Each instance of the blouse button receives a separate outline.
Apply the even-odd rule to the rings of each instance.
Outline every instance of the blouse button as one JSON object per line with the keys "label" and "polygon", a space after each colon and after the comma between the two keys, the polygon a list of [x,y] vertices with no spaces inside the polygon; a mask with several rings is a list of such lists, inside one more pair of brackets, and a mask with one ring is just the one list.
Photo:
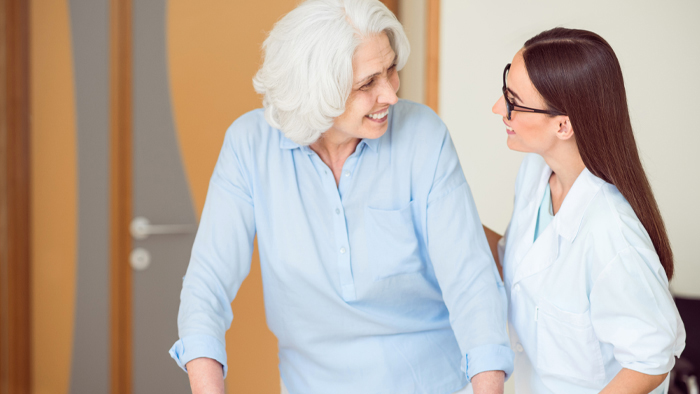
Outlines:
{"label": "blouse button", "polygon": [[523,352],[524,350],[523,346],[519,343],[517,343],[516,348],[517,351],[519,352]]}

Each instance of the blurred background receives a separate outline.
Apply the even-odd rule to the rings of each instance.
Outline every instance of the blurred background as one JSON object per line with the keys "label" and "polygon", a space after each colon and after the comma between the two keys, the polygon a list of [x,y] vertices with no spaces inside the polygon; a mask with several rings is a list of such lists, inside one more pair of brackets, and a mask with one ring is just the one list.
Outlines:
{"label": "blurred background", "polygon": [[[203,2],[180,0],[0,0],[0,367],[0,394],[31,393],[189,393],[188,379],[166,353],[177,338],[176,318],[181,284],[210,177],[227,127],[239,116],[262,105],[250,82],[261,62],[260,45],[275,22],[300,0],[214,0]],[[688,331],[687,356],[698,365],[700,266],[696,246],[700,188],[700,126],[695,96],[700,90],[697,66],[700,62],[700,3],[696,0],[643,1],[622,0],[556,1],[386,0],[403,24],[413,48],[409,62],[401,73],[400,97],[429,105],[438,112],[449,127],[483,222],[502,234],[511,216],[515,175],[523,155],[508,150],[502,121],[489,110],[501,94],[502,70],[526,40],[541,31],[557,26],[593,30],[609,40],[622,65],[637,143],[669,233],[675,255],[676,275],[671,284]],[[227,393],[279,393],[276,341],[266,327],[257,252],[249,276],[232,305],[235,319],[227,335],[229,374],[226,380]],[[513,393],[512,380],[505,391]]]}

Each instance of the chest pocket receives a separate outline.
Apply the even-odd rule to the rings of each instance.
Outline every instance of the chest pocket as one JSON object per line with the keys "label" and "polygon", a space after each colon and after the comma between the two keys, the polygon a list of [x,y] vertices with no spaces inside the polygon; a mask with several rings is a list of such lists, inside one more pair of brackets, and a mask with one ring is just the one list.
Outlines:
{"label": "chest pocket", "polygon": [[605,370],[600,346],[593,329],[588,312],[580,313],[573,313],[561,310],[544,299],[538,306],[537,315],[537,369],[544,381],[549,377],[563,378],[576,384],[592,388],[601,388],[605,380]]}
{"label": "chest pocket", "polygon": [[414,226],[413,215],[413,201],[407,206],[398,210],[384,210],[366,207],[365,213],[368,261],[373,271],[374,280],[380,280],[397,275],[417,272],[423,270],[423,263],[420,257],[418,240]]}

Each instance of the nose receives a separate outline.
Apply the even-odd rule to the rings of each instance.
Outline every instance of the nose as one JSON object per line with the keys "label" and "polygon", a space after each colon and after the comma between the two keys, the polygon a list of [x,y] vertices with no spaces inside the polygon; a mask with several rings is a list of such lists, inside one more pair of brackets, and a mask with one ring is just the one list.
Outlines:
{"label": "nose", "polygon": [[400,83],[397,74],[394,81],[390,78],[383,79],[381,85],[379,94],[377,100],[379,104],[386,104],[393,105],[398,102],[398,98],[397,93]]}
{"label": "nose", "polygon": [[495,114],[503,116],[504,118],[507,117],[507,113],[505,105],[504,97],[501,95],[492,108],[492,112]]}

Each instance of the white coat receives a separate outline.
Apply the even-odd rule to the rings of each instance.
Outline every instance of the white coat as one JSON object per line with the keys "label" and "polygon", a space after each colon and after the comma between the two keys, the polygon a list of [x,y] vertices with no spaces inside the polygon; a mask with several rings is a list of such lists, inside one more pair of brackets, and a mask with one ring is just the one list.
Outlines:
{"label": "white coat", "polygon": [[685,330],[668,287],[667,277],[648,235],[629,204],[616,187],[598,178],[585,169],[576,180],[555,217],[533,243],[538,209],[552,171],[539,155],[530,154],[523,161],[516,181],[514,211],[507,232],[498,247],[504,270],[504,282],[509,302],[509,330],[511,345],[515,353],[515,384],[517,393],[596,393],[603,389],[623,367],[647,374],[662,374],[670,371],[685,345]]}

